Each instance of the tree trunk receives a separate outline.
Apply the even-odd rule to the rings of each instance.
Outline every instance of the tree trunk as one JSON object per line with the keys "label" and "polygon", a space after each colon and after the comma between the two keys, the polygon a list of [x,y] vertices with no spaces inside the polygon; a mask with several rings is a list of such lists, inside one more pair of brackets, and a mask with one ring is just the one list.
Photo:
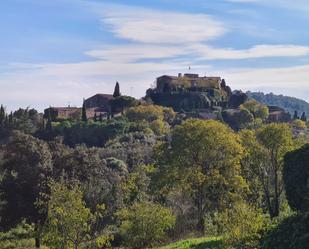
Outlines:
{"label": "tree trunk", "polygon": [[41,243],[40,242],[40,238],[37,238],[36,236],[35,241],[35,246],[36,248],[40,248]]}
{"label": "tree trunk", "polygon": [[34,232],[35,230],[35,246],[36,248],[40,248],[41,246],[41,242],[40,238],[41,240],[40,236],[39,227],[40,226],[38,221],[36,224],[35,222]]}

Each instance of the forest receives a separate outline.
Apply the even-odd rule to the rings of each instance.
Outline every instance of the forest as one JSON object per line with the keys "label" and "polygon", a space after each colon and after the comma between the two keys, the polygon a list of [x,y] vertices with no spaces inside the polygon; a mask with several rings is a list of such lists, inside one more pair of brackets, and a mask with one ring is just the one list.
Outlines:
{"label": "forest", "polygon": [[36,110],[27,108],[8,113],[2,105],[0,111],[0,249],[22,248],[65,249],[88,249],[119,248],[140,249],[148,248],[243,249],[309,249],[309,149],[308,124],[303,120],[296,119],[288,123],[271,123],[267,121],[267,108],[258,102],[250,100],[239,107],[251,117],[239,121],[241,129],[233,129],[221,120],[208,120],[187,118],[169,108],[146,103],[123,108],[122,115],[106,120],[87,120],[80,116],[70,120],[60,120],[56,122],[46,119]]}

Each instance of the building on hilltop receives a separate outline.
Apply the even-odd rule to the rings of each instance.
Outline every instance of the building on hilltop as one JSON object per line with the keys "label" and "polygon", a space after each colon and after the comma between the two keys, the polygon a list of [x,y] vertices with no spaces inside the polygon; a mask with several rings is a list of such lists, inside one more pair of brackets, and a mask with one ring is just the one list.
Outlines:
{"label": "building on hilltop", "polygon": [[51,121],[63,120],[68,119],[73,119],[78,116],[79,116],[81,112],[81,108],[75,107],[50,107],[44,110],[44,118],[49,119],[47,118],[51,118]]}
{"label": "building on hilltop", "polygon": [[150,98],[155,104],[172,107],[177,111],[181,110],[204,109],[208,109],[216,106],[223,107],[227,106],[231,93],[231,89],[226,84],[224,80],[219,77],[213,77],[205,76],[201,77],[197,74],[183,74],[179,73],[178,76],[174,76],[164,75],[156,79],[156,87],[153,89],[147,89],[146,98]]}
{"label": "building on hilltop", "polygon": [[[86,113],[87,119],[91,119],[95,117],[95,116],[104,118],[102,119],[107,119],[111,114],[111,106],[110,101],[113,99],[121,96],[120,91],[120,87],[118,82],[116,82],[115,91],[114,89],[114,94],[96,94],[91,97],[84,100],[85,107],[86,109]],[[49,116],[53,122],[55,121],[67,119],[78,119],[81,115],[82,108],[74,107],[50,107],[44,110],[44,118],[48,119]]]}

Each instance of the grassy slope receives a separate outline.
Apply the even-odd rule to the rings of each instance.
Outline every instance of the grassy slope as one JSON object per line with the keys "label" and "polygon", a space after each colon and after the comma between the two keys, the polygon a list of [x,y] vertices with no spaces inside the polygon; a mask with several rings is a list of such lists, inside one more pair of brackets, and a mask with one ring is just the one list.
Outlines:
{"label": "grassy slope", "polygon": [[224,247],[222,241],[220,238],[212,237],[208,238],[204,238],[190,239],[181,241],[171,244],[170,245],[158,248],[156,249],[224,249]]}

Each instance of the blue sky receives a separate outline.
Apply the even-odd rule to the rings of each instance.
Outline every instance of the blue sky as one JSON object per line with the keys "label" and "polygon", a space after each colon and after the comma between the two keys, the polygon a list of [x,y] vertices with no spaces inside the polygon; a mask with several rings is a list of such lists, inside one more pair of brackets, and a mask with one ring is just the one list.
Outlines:
{"label": "blue sky", "polygon": [[217,75],[223,77],[233,89],[271,92],[294,96],[309,100],[309,2],[305,0],[172,0],[46,0],[2,0],[0,4],[0,102],[6,105],[9,110],[29,106],[41,110],[49,106],[81,105],[82,99],[97,93],[111,93],[116,81],[120,82],[122,93],[142,97],[147,89],[154,83],[155,78],[163,74],[175,74],[188,71],[190,65],[191,71],[204,75]]}

